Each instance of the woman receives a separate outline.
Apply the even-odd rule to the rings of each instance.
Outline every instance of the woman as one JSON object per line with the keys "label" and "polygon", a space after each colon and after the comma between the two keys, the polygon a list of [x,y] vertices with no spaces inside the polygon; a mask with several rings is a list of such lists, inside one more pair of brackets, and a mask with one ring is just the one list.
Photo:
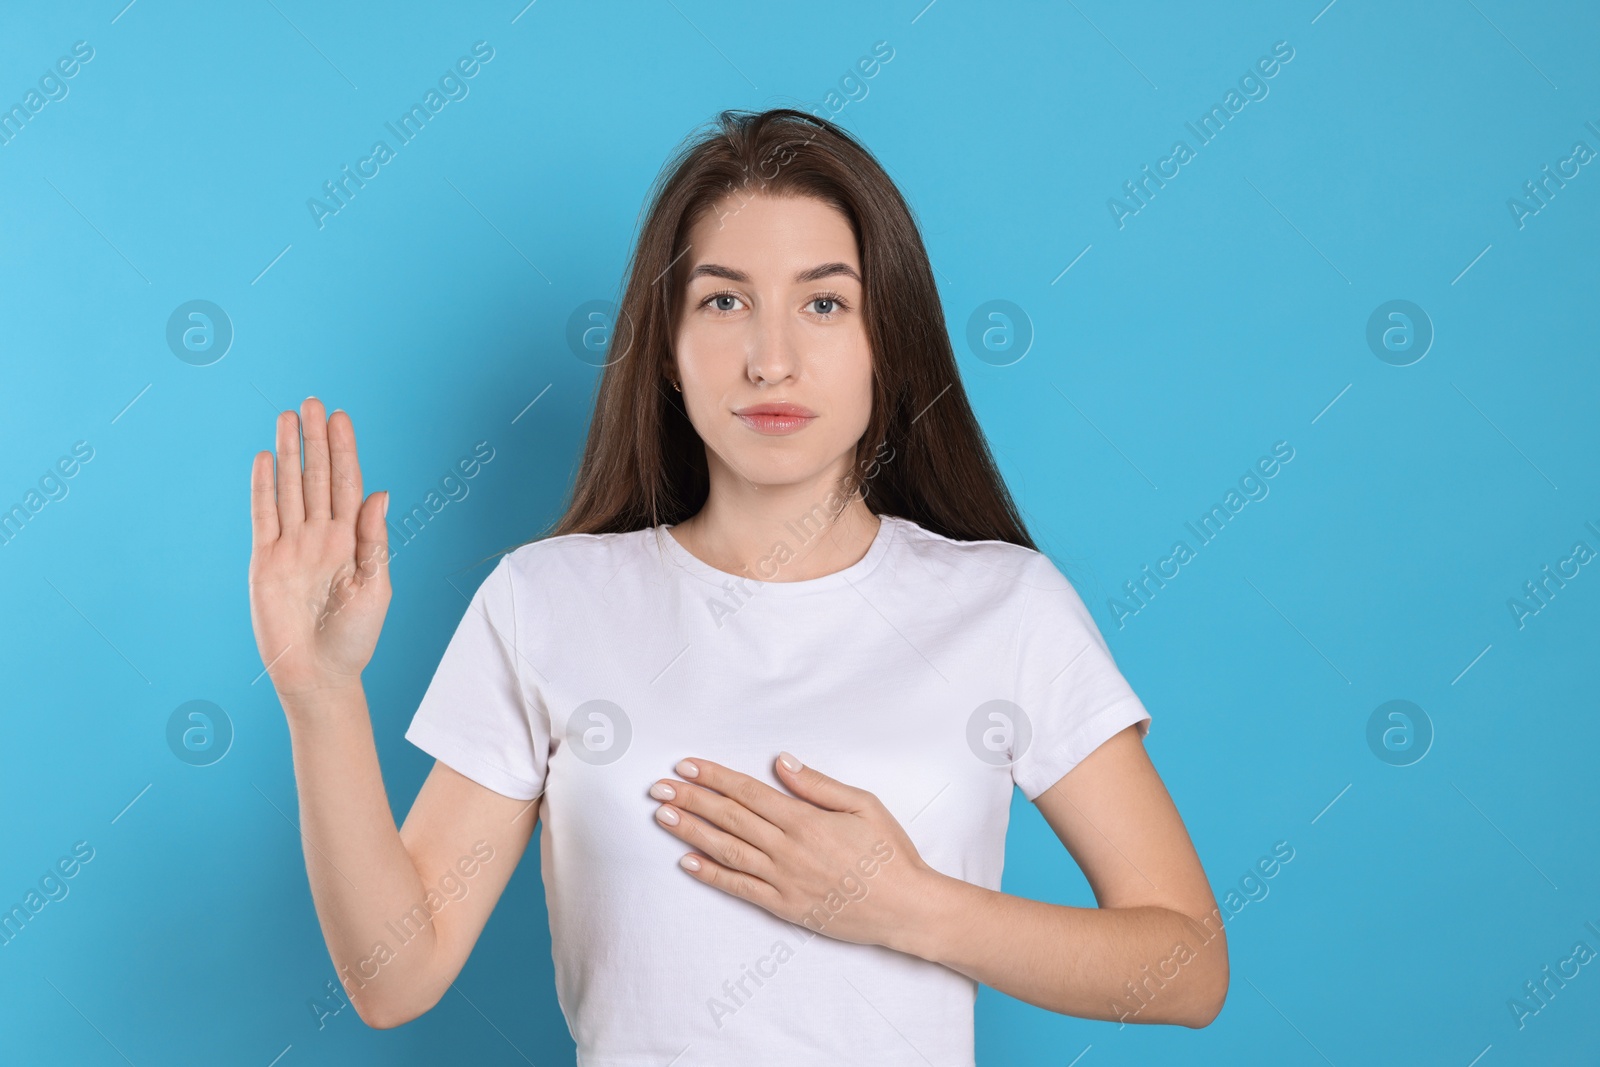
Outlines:
{"label": "woman", "polygon": [[[385,797],[361,684],[390,598],[384,492],[364,497],[350,418],[303,403],[304,472],[295,412],[278,417],[276,480],[270,452],[254,457],[251,604],[258,644],[289,720],[311,886],[329,951],[363,1020],[391,1028],[428,1011],[460,970],[538,822],[559,998],[583,1064],[972,1063],[976,982],[1062,1014],[1204,1027],[1221,1008],[1229,970],[1217,907],[1185,829],[1141,743],[1150,721],[1071,585],[1033,545],[992,462],[961,385],[925,250],[908,207],[875,159],[840,127],[785,108],[756,114],[729,112],[665,168],[645,217],[571,501],[550,535],[506,553],[473,597],[406,734],[437,761],[398,832]],[[1089,878],[1099,908],[1050,905],[998,893],[1012,787],[1036,804]]]}

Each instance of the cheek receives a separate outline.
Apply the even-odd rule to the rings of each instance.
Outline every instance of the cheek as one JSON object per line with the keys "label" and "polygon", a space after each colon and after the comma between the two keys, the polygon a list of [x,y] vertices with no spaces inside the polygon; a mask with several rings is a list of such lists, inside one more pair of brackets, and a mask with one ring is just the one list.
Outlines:
{"label": "cheek", "polygon": [[858,348],[851,351],[841,359],[839,379],[835,384],[837,400],[838,421],[852,431],[851,442],[858,440],[866,430],[872,413],[873,395],[873,371],[870,351],[863,337]]}
{"label": "cheek", "polygon": [[737,330],[718,329],[712,324],[690,319],[678,330],[675,348],[678,366],[686,382],[693,382],[719,393],[744,373],[746,358],[743,335]]}
{"label": "cheek", "polygon": [[730,342],[730,336],[696,331],[692,329],[680,332],[677,350],[677,364],[682,383],[682,393],[675,392],[669,383],[663,382],[660,387],[682,406],[694,431],[711,449],[730,461],[734,458],[731,448],[740,440],[741,424],[728,413],[729,399],[744,389],[745,359],[742,348]]}

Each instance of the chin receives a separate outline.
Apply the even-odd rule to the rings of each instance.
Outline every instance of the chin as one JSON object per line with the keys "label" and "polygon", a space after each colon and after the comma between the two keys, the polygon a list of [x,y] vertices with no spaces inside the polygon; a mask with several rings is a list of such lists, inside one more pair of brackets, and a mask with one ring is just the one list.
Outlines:
{"label": "chin", "polygon": [[769,487],[791,486],[814,480],[823,474],[827,465],[807,457],[770,455],[762,457],[743,457],[729,464],[740,477],[758,486]]}

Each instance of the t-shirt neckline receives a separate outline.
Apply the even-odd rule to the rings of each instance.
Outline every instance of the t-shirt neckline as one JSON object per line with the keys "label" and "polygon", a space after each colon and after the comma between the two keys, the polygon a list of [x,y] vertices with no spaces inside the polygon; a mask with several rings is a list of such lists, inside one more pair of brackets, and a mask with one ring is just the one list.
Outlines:
{"label": "t-shirt neckline", "polygon": [[[902,520],[895,516],[879,515],[880,525],[866,553],[854,563],[838,571],[811,579],[795,581],[762,581],[758,576],[738,574],[713,567],[688,551],[670,532],[668,524],[657,525],[652,531],[676,564],[691,575],[721,589],[727,581],[744,581],[760,586],[763,595],[794,596],[841,588],[857,583],[876,567],[897,537]],[[784,539],[793,551],[799,538],[797,533],[794,540]]]}

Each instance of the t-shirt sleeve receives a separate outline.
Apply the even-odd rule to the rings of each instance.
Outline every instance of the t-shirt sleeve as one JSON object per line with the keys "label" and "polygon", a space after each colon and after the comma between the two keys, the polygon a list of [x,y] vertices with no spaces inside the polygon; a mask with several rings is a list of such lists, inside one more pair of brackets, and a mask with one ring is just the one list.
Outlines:
{"label": "t-shirt sleeve", "polygon": [[411,743],[463,775],[506,797],[530,801],[543,793],[548,759],[550,735],[548,713],[536,693],[530,698],[523,686],[523,646],[519,644],[514,566],[510,556],[503,557],[474,594],[447,647],[405,735]]}
{"label": "t-shirt sleeve", "polygon": [[1151,717],[1117,666],[1093,618],[1072,585],[1048,557],[1038,552],[1031,565],[1023,570],[1023,580],[1028,586],[1017,638],[1017,702],[1025,717],[1028,734],[1015,730],[1012,778],[1028,800],[1032,802],[1110,737],[1138,722],[1141,737],[1148,733]]}

